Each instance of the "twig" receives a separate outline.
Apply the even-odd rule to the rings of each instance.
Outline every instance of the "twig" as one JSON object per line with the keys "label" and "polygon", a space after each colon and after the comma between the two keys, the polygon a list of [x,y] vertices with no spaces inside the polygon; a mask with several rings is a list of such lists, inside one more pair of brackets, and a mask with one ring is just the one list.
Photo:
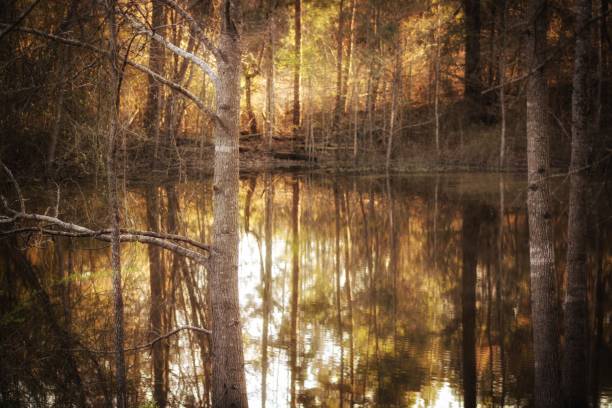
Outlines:
{"label": "twig", "polygon": [[[21,191],[19,185],[13,175],[13,174],[9,168],[0,160],[0,165],[1,165],[8,176],[15,189],[19,199],[20,207],[22,213],[25,213],[25,202],[21,193]],[[8,207],[6,200],[5,201],[3,196],[2,198],[5,206]]]}
{"label": "twig", "polygon": [[[208,335],[212,335],[212,331],[208,329],[189,325],[185,325],[176,328],[163,335],[159,336],[152,340],[146,343],[136,346],[129,348],[124,349],[124,352],[133,352],[149,348],[158,342],[172,336],[181,331],[186,330],[190,330],[194,331]],[[83,351],[91,353],[100,354],[112,354],[116,351],[106,350],[95,350],[85,348],[81,349],[76,349],[73,351]]]}
{"label": "twig", "polygon": [[35,0],[14,22],[7,26],[4,30],[0,32],[0,40],[7,34],[17,27],[23,20],[34,8],[39,2],[41,0]]}

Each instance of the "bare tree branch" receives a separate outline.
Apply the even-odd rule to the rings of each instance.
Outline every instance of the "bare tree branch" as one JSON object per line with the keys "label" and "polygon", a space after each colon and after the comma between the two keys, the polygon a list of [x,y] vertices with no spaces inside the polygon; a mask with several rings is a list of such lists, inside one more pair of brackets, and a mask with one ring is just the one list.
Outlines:
{"label": "bare tree branch", "polygon": [[0,40],[7,34],[16,28],[23,20],[35,7],[40,1],[41,0],[35,0],[13,23],[6,25],[5,29],[0,32]]}
{"label": "bare tree branch", "polygon": [[[0,164],[4,170],[15,189],[19,200],[20,208],[21,212],[25,212],[25,202],[24,200],[18,183],[14,177],[10,169],[1,161],[0,160]],[[3,198],[4,204],[8,207],[6,203]]]}
{"label": "bare tree branch", "polygon": [[[206,107],[205,103],[186,88],[172,81],[153,71],[146,66],[133,61],[128,58],[125,62],[132,67],[156,79],[156,80],[194,102],[200,110],[218,124],[220,124],[218,116],[210,109]],[[82,42],[77,40],[56,35],[28,27],[18,27],[14,30],[35,35],[70,46],[79,47],[108,57],[108,51],[87,43]],[[6,24],[0,24],[1,26]]]}
{"label": "bare tree branch", "polygon": [[218,59],[224,60],[223,56],[218,48],[214,46],[208,37],[203,30],[200,24],[194,19],[192,15],[182,8],[180,6],[176,1],[172,0],[158,0],[159,2],[167,5],[172,8],[182,17],[188,22],[193,31],[197,34],[198,38],[207,49]]}
{"label": "bare tree branch", "polygon": [[190,53],[174,44],[145,26],[145,25],[133,17],[126,13],[124,15],[129,21],[133,28],[139,32],[144,34],[163,45],[169,50],[183,58],[188,59],[202,69],[211,79],[217,90],[219,87],[219,79],[216,73],[211,66],[199,57],[192,53]]}
{"label": "bare tree branch", "polygon": [[[208,329],[189,325],[185,325],[176,328],[163,335],[161,335],[150,341],[146,343],[136,346],[129,348],[125,348],[123,352],[133,352],[149,348],[158,342],[174,335],[184,330],[189,330],[208,335],[212,334],[212,331]],[[107,350],[96,350],[84,348],[82,349],[76,349],[72,351],[83,351],[96,354],[111,354],[115,351]]]}

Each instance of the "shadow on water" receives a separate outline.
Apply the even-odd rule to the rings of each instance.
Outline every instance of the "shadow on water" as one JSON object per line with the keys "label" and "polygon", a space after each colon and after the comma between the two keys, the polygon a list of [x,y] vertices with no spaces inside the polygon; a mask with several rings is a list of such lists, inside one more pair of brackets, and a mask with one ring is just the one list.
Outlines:
{"label": "shadow on water", "polygon": [[[533,374],[530,313],[528,235],[522,176],[460,175],[331,178],[305,174],[287,175],[262,174],[241,181],[240,293],[250,406],[499,406],[523,406],[532,402]],[[0,286],[0,406],[79,405],[109,406],[112,402],[112,329],[108,247],[99,242],[66,238],[49,239],[34,234],[1,240]],[[126,347],[135,347],[180,325],[210,326],[205,271],[185,260],[135,244],[124,244],[126,327]],[[208,339],[201,333],[183,331],[156,344],[155,348],[127,354],[130,397],[136,406],[144,406],[155,393],[164,393],[170,406],[210,406]],[[211,182],[204,181],[126,186],[124,224],[189,235],[205,242],[211,235]],[[592,210],[595,228],[589,243],[591,270],[589,293],[591,304],[590,387],[593,405],[612,403],[612,374],[610,370],[609,283],[612,254],[610,208],[603,204]],[[99,228],[106,225],[105,199],[93,184],[62,187],[62,218]],[[559,255],[565,252],[566,186],[555,186],[556,206],[554,210],[555,249]],[[43,199],[28,204],[40,212],[53,205],[54,194],[28,193]],[[557,256],[561,283],[564,257]]]}

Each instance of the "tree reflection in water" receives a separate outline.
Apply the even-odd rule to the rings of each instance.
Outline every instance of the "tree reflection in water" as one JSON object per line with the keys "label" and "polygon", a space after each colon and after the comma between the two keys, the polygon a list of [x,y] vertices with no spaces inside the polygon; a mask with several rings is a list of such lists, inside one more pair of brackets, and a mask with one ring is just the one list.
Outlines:
{"label": "tree reflection in water", "polygon": [[[241,209],[240,288],[250,406],[429,406],[524,405],[532,401],[533,371],[529,294],[528,235],[522,178],[494,175],[328,178],[307,175],[265,175],[242,180],[240,195]],[[111,402],[112,336],[112,298],[107,246],[96,242],[64,238],[48,240],[35,236],[2,241],[0,308],[0,402],[18,405],[56,403],[109,406]],[[166,329],[182,325],[208,326],[209,316],[205,271],[186,260],[161,251],[159,255],[159,282],[149,282],[150,253],[145,247],[125,244],[126,348],[146,343],[158,325]],[[202,333],[180,332],[151,349],[127,353],[130,400],[140,405],[151,400],[155,389],[167,391],[168,406],[210,406],[209,340]],[[210,234],[211,181],[129,187],[126,200],[131,228],[150,226],[203,239]],[[592,330],[590,387],[593,402],[611,400],[612,376],[603,361],[609,359],[610,333],[605,323],[611,312],[608,293],[611,209],[602,203],[593,213],[599,218],[589,244],[594,267],[590,289]],[[80,193],[64,186],[62,195],[70,204],[62,217],[89,225],[105,225],[104,200],[93,184]],[[553,216],[557,251],[564,254],[565,202],[559,202]],[[37,204],[41,212],[54,201],[51,196]]]}

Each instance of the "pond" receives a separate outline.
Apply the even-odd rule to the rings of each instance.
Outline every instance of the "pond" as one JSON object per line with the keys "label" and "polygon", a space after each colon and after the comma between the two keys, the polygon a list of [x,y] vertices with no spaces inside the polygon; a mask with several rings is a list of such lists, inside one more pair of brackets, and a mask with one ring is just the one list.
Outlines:
{"label": "pond", "polygon": [[[525,175],[470,174],[346,177],[311,174],[263,174],[241,178],[239,281],[249,406],[408,406],[412,407],[525,406],[532,402],[533,380]],[[67,403],[75,392],[66,383],[74,364],[93,403],[102,405],[111,383],[113,319],[108,245],[87,239],[32,237],[4,241],[0,299],[1,393],[30,406]],[[612,226],[607,187],[594,182],[591,237],[589,248],[590,394],[593,403],[612,404],[612,382],[609,279],[612,256]],[[123,184],[124,226],[147,230],[147,190],[156,195],[162,228],[173,222],[179,232],[206,243],[211,234],[212,185],[209,179],[154,184],[134,182]],[[150,285],[147,247],[137,244],[122,244],[129,393],[134,406],[143,406],[152,399],[151,348],[137,348],[149,341]],[[205,335],[187,329],[163,339],[164,381],[170,406],[206,406],[209,370]],[[206,276],[203,269],[163,251],[160,258],[163,333],[185,325],[208,327]],[[103,189],[93,181],[84,184],[68,183],[61,188],[60,218],[103,229],[107,221]],[[555,249],[560,288],[563,284],[567,223],[567,183],[558,178],[553,185]],[[54,211],[55,190],[39,188],[26,192],[32,211]],[[16,246],[26,248],[31,272],[15,261]]]}

